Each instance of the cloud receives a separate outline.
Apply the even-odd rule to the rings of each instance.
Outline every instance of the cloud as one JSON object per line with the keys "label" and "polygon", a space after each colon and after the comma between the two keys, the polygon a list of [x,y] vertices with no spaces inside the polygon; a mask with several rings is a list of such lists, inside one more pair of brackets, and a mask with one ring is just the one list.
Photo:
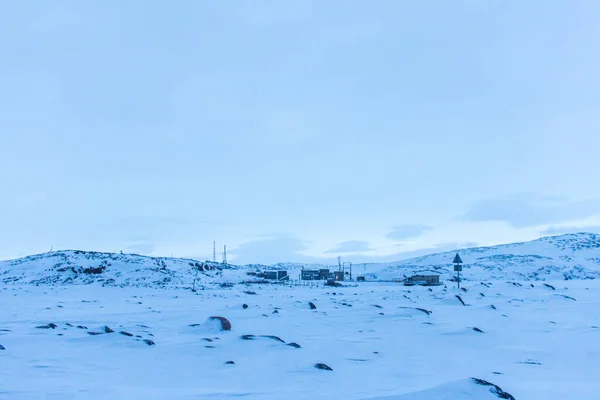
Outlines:
{"label": "cloud", "polygon": [[352,241],[347,241],[339,243],[335,248],[326,251],[326,253],[358,253],[372,250],[368,241],[362,241],[354,240]]}
{"label": "cloud", "polygon": [[[270,265],[282,262],[290,262],[302,264],[338,265],[335,257],[315,257],[306,255],[302,252],[308,249],[310,243],[290,234],[281,234],[268,237],[260,236],[256,239],[245,243],[231,250],[231,261],[236,264],[254,264],[258,263]],[[478,245],[473,242],[465,242],[461,243],[441,243],[432,247],[384,255],[347,255],[343,257],[344,261],[350,261],[354,264],[394,262],[426,255],[473,247]],[[344,246],[348,249],[369,248],[369,243],[361,241],[349,241],[338,244],[338,248]],[[326,253],[334,252],[331,250]]]}
{"label": "cloud", "polygon": [[305,256],[301,252],[308,248],[309,243],[293,235],[287,234],[281,234],[274,236],[266,237],[262,236],[258,239],[246,242],[231,250],[232,262],[239,264],[259,263],[266,264],[274,264],[280,262],[315,262],[314,258]]}
{"label": "cloud", "polygon": [[552,226],[540,232],[543,235],[558,235],[572,233],[588,232],[595,233],[600,233],[600,226],[583,226],[585,227],[567,226],[562,227],[560,226]]}
{"label": "cloud", "polygon": [[129,246],[125,249],[129,252],[137,254],[148,255],[152,253],[156,248],[157,247],[153,244],[149,243],[137,243],[139,244],[134,244]]}
{"label": "cloud", "polygon": [[470,209],[461,219],[471,221],[503,221],[516,228],[523,228],[555,223],[588,217],[600,212],[600,198],[575,201],[569,201],[563,198],[549,197],[538,197],[526,195],[520,195],[512,197],[483,200],[473,204]]}
{"label": "cloud", "polygon": [[394,226],[393,230],[386,235],[386,238],[399,241],[417,237],[422,235],[427,231],[431,229],[431,227],[424,225],[408,224],[403,225]]}

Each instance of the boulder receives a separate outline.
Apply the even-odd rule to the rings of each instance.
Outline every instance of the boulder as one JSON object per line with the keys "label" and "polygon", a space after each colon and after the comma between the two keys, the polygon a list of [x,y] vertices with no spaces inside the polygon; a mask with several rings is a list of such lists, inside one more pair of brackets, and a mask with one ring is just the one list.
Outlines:
{"label": "boulder", "polygon": [[323,363],[318,363],[314,365],[314,367],[321,370],[332,371],[333,371],[333,369],[327,365]]}
{"label": "boulder", "polygon": [[217,316],[213,316],[208,319],[211,321],[218,321],[220,322],[221,330],[224,331],[230,331],[232,327],[232,326],[229,320],[223,317]]}

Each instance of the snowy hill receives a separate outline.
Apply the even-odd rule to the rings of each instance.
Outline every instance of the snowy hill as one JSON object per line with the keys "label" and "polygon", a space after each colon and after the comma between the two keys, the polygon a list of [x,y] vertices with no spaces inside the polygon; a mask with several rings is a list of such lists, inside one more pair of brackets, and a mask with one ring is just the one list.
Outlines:
{"label": "snowy hill", "polygon": [[356,267],[356,273],[362,273],[371,279],[393,279],[417,273],[439,273],[445,279],[449,279],[455,274],[451,263],[457,251],[465,263],[462,276],[466,280],[504,280],[508,279],[527,280],[586,279],[600,278],[600,235],[589,233],[576,233],[542,238],[531,242],[508,244],[489,247],[479,247],[434,254],[412,259],[383,264],[368,264],[364,267]]}
{"label": "snowy hill", "polygon": [[9,261],[0,262],[0,282],[5,283],[51,284],[87,284],[96,282],[108,286],[165,287],[191,288],[195,286],[200,287],[207,284],[225,282],[224,271],[235,271],[238,267],[188,259],[150,257],[132,254],[123,254],[83,251],[77,250],[67,250],[46,253]]}
{"label": "snowy hill", "polygon": [[[270,266],[256,265],[239,266],[205,262],[189,259],[150,257],[132,254],[122,254],[69,250],[46,253],[9,261],[0,262],[0,283],[52,284],[87,284],[95,282],[107,286],[116,286],[192,288],[229,282],[236,283],[250,278],[246,275],[246,270],[267,269],[288,269],[292,278],[297,277],[302,264],[282,263]],[[589,233],[579,233],[543,238],[530,242],[458,250],[464,262],[463,278],[467,280],[542,280],[587,279],[600,278],[600,235]],[[364,275],[370,280],[385,280],[400,279],[416,273],[434,273],[442,275],[443,280],[451,279],[454,274],[451,263],[456,251],[450,251],[392,263],[355,265],[353,275]],[[325,266],[304,264],[304,268],[317,268]]]}

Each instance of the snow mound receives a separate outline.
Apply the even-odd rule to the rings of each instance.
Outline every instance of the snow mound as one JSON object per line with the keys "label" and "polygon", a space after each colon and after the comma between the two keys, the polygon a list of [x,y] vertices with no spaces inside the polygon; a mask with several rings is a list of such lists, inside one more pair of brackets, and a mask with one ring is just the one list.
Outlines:
{"label": "snow mound", "polygon": [[472,378],[445,384],[421,391],[417,392],[388,397],[380,397],[363,400],[493,400],[502,399],[515,400],[513,396],[504,391],[496,385],[480,379]]}

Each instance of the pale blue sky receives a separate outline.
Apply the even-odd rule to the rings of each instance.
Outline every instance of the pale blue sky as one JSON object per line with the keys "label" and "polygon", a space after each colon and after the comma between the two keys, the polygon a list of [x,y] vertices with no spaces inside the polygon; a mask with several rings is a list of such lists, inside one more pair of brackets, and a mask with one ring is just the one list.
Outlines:
{"label": "pale blue sky", "polygon": [[436,249],[534,239],[543,234],[579,230],[599,231],[600,215],[600,1],[518,1],[461,0],[430,2],[374,1],[81,1],[0,1],[0,259],[50,250],[72,248],[205,258],[212,257],[212,241],[227,245],[233,262],[327,261],[340,254],[349,261],[393,260]]}

